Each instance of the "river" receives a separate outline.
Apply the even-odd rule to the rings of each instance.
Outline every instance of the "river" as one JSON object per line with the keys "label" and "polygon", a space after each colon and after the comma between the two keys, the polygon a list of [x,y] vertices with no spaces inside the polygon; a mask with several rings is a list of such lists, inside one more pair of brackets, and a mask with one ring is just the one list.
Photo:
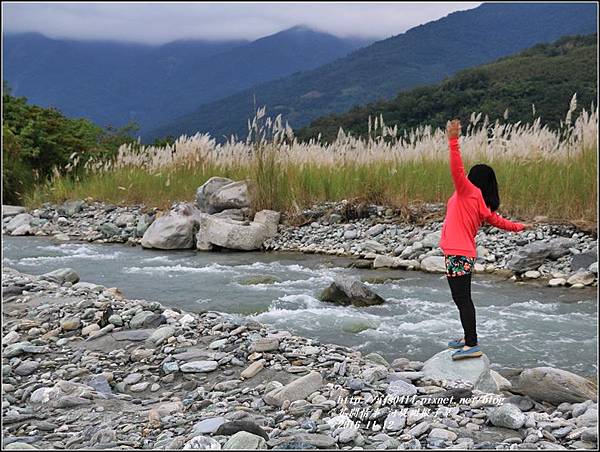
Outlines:
{"label": "river", "polygon": [[[448,340],[463,336],[457,312],[444,275],[386,269],[375,270],[348,268],[349,259],[331,256],[293,253],[162,251],[150,250],[118,244],[60,243],[41,237],[15,237],[3,236],[3,264],[31,274],[39,274],[63,267],[74,268],[84,281],[120,288],[127,298],[143,298],[190,311],[214,310],[251,318],[260,322],[326,343],[335,343],[354,347],[365,352],[378,352],[391,361],[398,356],[422,361],[443,349]],[[494,368],[549,366],[565,369],[586,376],[595,375],[597,367],[597,293],[595,288],[573,289],[514,284],[488,275],[475,275],[472,293],[477,312],[479,341]],[[366,283],[387,300],[383,305],[363,308],[335,306],[318,300],[319,293],[337,276],[342,274],[365,278],[390,278],[387,282]],[[273,276],[276,282],[249,285],[244,284],[248,278]]]}

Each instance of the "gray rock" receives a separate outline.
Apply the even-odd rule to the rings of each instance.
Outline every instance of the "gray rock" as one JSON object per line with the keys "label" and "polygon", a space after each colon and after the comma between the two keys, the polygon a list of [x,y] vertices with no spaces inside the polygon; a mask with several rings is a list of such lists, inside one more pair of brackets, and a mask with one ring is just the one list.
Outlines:
{"label": "gray rock", "polygon": [[548,246],[550,249],[549,258],[555,260],[565,255],[569,255],[569,249],[575,247],[577,242],[571,238],[559,237],[549,241]]}
{"label": "gray rock", "polygon": [[40,367],[40,363],[35,361],[27,360],[22,362],[15,368],[13,372],[17,375],[22,376],[26,376],[30,375],[36,371]]}
{"label": "gray rock", "polygon": [[26,212],[26,208],[21,206],[7,205],[2,205],[2,216],[3,218],[13,216],[24,213]]}
{"label": "gray rock", "polygon": [[453,361],[451,357],[454,350],[445,350],[438,353],[425,362],[421,370],[426,378],[453,380],[463,380],[473,383],[474,388],[486,392],[494,393],[498,392],[498,387],[496,382],[490,372],[489,360],[485,354],[479,358]]}
{"label": "gray rock", "polygon": [[247,182],[243,181],[239,181],[235,182],[231,182],[216,189],[209,198],[209,202],[208,213],[213,213],[220,212],[226,209],[238,209],[250,207],[250,205]]}
{"label": "gray rock", "polygon": [[141,328],[155,328],[162,324],[166,322],[166,320],[164,316],[154,313],[150,311],[141,311],[134,316],[130,321],[130,328],[134,329]]}
{"label": "gray rock", "polygon": [[224,186],[234,182],[233,180],[227,178],[221,177],[212,177],[197,189],[196,194],[196,205],[202,212],[215,213],[215,210],[212,209],[211,202],[211,197],[216,191]]}
{"label": "gray rock", "polygon": [[[219,442],[209,437],[201,435],[197,435],[199,436],[195,436],[184,444],[183,450],[190,450],[194,449],[205,450],[221,450],[221,446]],[[173,449],[173,447],[167,447],[167,449]]]}
{"label": "gray rock", "polygon": [[202,420],[193,425],[193,429],[194,433],[202,434],[207,433],[214,433],[218,430],[220,426],[226,422],[225,418],[221,416],[217,417],[214,417]]}
{"label": "gray rock", "polygon": [[386,252],[386,247],[380,243],[374,240],[366,240],[362,242],[359,244],[360,248],[363,252],[371,252],[379,254],[382,254]]}
{"label": "gray rock", "polygon": [[437,248],[441,239],[441,231],[437,231],[426,235],[421,242],[424,248]]}
{"label": "gray rock", "polygon": [[535,400],[549,402],[555,404],[559,404],[565,402],[582,402],[589,399],[597,400],[597,386],[592,382],[571,372],[565,370],[548,367],[536,367],[538,368],[526,369],[520,374],[517,385],[519,391]]}
{"label": "gray rock", "polygon": [[64,284],[65,282],[69,282],[73,284],[77,283],[80,279],[80,278],[76,271],[71,268],[61,268],[56,270],[46,273],[40,276],[41,279],[52,281],[60,284]]}
{"label": "gray rock", "polygon": [[567,279],[567,284],[572,285],[578,284],[589,285],[593,283],[596,278],[593,273],[583,269],[579,269],[572,275]]}
{"label": "gray rock", "polygon": [[508,403],[491,409],[488,414],[488,418],[493,425],[506,428],[517,430],[524,425],[526,418],[517,406]]}
{"label": "gray rock", "polygon": [[142,237],[148,228],[152,223],[154,221],[154,217],[148,214],[141,215],[138,219],[136,226],[135,235],[138,237]]}
{"label": "gray rock", "polygon": [[417,394],[417,388],[413,385],[402,380],[396,380],[391,382],[387,389],[387,394],[391,396],[411,396]]}
{"label": "gray rock", "polygon": [[366,306],[377,305],[384,303],[384,299],[369,289],[366,285],[356,278],[342,277],[337,277],[331,285],[322,292],[321,297],[322,301],[330,302],[342,305]]}
{"label": "gray rock", "polygon": [[522,273],[529,270],[535,270],[542,265],[545,259],[548,258],[553,250],[549,244],[545,242],[533,242],[516,250],[507,263],[507,268],[517,273]]}
{"label": "gray rock", "polygon": [[180,367],[180,370],[185,373],[204,373],[213,371],[218,368],[218,364],[216,361],[204,360],[194,361],[182,364]]}
{"label": "gray rock", "polygon": [[82,211],[86,204],[83,200],[70,200],[72,201],[67,201],[57,208],[58,212],[62,215],[68,216],[72,216]]}
{"label": "gray rock", "polygon": [[61,320],[60,323],[61,328],[65,331],[70,331],[79,329],[81,326],[81,320],[77,317],[68,317]]}
{"label": "gray rock", "polygon": [[263,352],[274,351],[278,350],[279,346],[279,339],[271,337],[267,337],[265,338],[261,338],[254,341],[250,344],[249,351],[252,352]]}
{"label": "gray rock", "polygon": [[428,256],[423,259],[420,263],[421,269],[428,272],[445,273],[446,269],[444,258],[443,256]]}
{"label": "gray rock", "polygon": [[249,450],[262,449],[267,449],[267,444],[265,440],[261,437],[245,431],[240,431],[236,433],[224,444],[223,449]]}
{"label": "gray rock", "polygon": [[571,262],[571,268],[574,272],[580,269],[588,269],[590,265],[597,261],[597,251],[587,251],[589,252],[584,252],[573,256]]}
{"label": "gray rock", "polygon": [[374,237],[379,235],[385,231],[387,225],[383,224],[376,224],[370,228],[366,231],[366,235],[369,237]]}
{"label": "gray rock", "polygon": [[384,428],[389,431],[399,431],[403,429],[406,424],[406,416],[397,411],[392,411],[385,419],[384,424]]}
{"label": "gray rock", "polygon": [[269,210],[261,210],[255,214],[254,218],[254,222],[264,225],[267,229],[267,236],[272,237],[276,235],[278,230],[278,226],[280,219],[280,213],[275,211]]}
{"label": "gray rock", "polygon": [[255,222],[244,222],[223,218],[210,217],[205,219],[205,223],[200,225],[200,229],[197,237],[202,235],[201,240],[197,240],[203,244],[202,249],[206,248],[206,244],[216,245],[228,249],[245,250],[247,251],[260,249],[263,243],[269,236],[269,231],[268,227],[261,223]]}
{"label": "gray rock", "polygon": [[25,353],[39,354],[46,353],[50,353],[50,348],[46,346],[36,346],[27,341],[23,341],[7,345],[4,350],[2,355],[6,358],[10,358],[21,355]]}
{"label": "gray rock", "polygon": [[240,420],[238,421],[233,421],[224,423],[220,426],[218,428],[216,432],[217,435],[221,435],[230,436],[240,431],[245,431],[261,437],[268,441],[269,437],[267,433],[258,425],[250,421]]}
{"label": "gray rock", "polygon": [[457,435],[453,432],[444,429],[438,428],[433,428],[430,432],[428,436],[428,440],[435,440],[448,441],[452,442],[457,439]]}
{"label": "gray rock", "polygon": [[293,401],[305,399],[306,397],[320,388],[323,382],[320,372],[313,371],[308,374],[294,380],[286,385],[269,392],[263,396],[265,402],[270,405],[277,406],[281,406],[285,400]]}
{"label": "gray rock", "polygon": [[102,224],[98,226],[98,230],[105,238],[109,238],[114,236],[118,236],[121,234],[121,230],[115,224],[108,222]]}
{"label": "gray rock", "polygon": [[165,249],[189,249],[195,247],[195,229],[197,225],[197,219],[192,210],[190,208],[179,211],[170,211],[169,213],[158,218],[148,227],[143,236],[141,242],[142,247],[146,248]]}
{"label": "gray rock", "polygon": [[160,344],[175,334],[175,328],[172,326],[163,326],[165,327],[158,328],[148,339],[149,342],[156,344]]}

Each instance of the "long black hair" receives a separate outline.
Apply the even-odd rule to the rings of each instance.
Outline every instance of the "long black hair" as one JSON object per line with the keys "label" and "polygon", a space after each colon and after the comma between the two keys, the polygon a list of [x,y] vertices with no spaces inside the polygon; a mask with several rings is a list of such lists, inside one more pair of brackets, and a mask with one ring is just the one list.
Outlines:
{"label": "long black hair", "polygon": [[477,187],[481,190],[485,203],[492,212],[496,211],[499,207],[500,201],[496,176],[494,171],[490,166],[483,164],[477,164],[471,168],[468,175],[468,179]]}

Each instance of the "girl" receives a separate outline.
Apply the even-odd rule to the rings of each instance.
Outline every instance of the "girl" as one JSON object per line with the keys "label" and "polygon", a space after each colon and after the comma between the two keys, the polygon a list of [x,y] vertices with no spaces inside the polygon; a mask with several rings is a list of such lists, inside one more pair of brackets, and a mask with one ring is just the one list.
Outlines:
{"label": "girl", "polygon": [[446,274],[454,302],[458,307],[464,334],[464,338],[448,342],[448,347],[459,350],[451,355],[454,360],[481,356],[482,353],[477,341],[475,309],[471,297],[471,277],[476,257],[475,237],[479,228],[483,222],[502,229],[517,232],[532,227],[528,223],[514,223],[499,216],[496,212],[500,203],[496,178],[492,168],[481,163],[472,167],[467,177],[464,172],[458,141],[461,129],[460,120],[452,120],[447,126],[450,154],[450,165],[455,191],[448,201],[446,215],[442,230],[440,244],[445,256]]}

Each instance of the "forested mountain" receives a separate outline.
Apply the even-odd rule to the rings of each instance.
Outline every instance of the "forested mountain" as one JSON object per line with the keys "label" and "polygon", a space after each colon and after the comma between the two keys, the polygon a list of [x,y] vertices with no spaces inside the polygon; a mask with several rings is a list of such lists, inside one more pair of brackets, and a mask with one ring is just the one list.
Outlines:
{"label": "forested mountain", "polygon": [[85,117],[101,125],[121,126],[130,121],[137,121],[142,127],[142,131],[173,118],[200,105],[262,82],[275,79],[301,70],[312,69],[343,56],[368,42],[356,39],[343,39],[303,27],[295,27],[251,42],[243,41],[178,41],[158,46],[113,42],[76,41],[63,39],[51,39],[39,34],[5,35],[4,40],[4,78],[16,96],[26,96],[32,104],[56,107],[69,117]]}
{"label": "forested mountain", "polygon": [[354,106],[392,97],[405,90],[438,82],[460,70],[491,62],[500,57],[510,55],[540,43],[553,41],[565,35],[592,33],[596,31],[596,3],[489,3],[470,10],[453,13],[443,18],[411,29],[404,33],[360,49],[347,56],[313,70],[300,72],[277,80],[261,84],[228,97],[201,106],[194,111],[151,131],[143,138],[150,139],[161,136],[208,132],[218,137],[234,134],[245,137],[247,119],[253,115],[255,105],[266,105],[269,115],[282,114],[295,129],[309,124],[311,120],[328,114],[347,111]]}
{"label": "forested mountain", "polygon": [[400,132],[421,125],[443,126],[449,118],[459,117],[466,122],[472,112],[482,113],[492,120],[504,120],[504,114],[508,109],[508,122],[532,122],[538,115],[546,125],[556,126],[563,120],[573,94],[577,92],[578,108],[572,118],[583,108],[589,109],[597,97],[597,34],[583,36],[565,37],[551,44],[539,44],[514,56],[504,57],[493,63],[464,70],[436,85],[418,88],[398,94],[396,98],[355,108],[341,115],[334,114],[315,120],[307,127],[297,132],[298,138],[304,140],[322,135],[324,141],[334,140],[340,127],[356,136],[368,134],[368,119],[382,116],[385,124],[392,127],[397,125]]}

